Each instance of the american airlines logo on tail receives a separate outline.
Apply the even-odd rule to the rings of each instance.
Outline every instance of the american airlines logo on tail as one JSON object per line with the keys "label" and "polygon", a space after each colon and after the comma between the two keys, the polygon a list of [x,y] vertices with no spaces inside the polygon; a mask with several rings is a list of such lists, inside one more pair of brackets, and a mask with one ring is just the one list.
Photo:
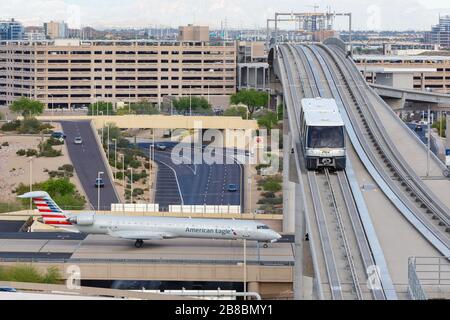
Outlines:
{"label": "american airlines logo on tail", "polygon": [[51,198],[47,192],[39,191],[31,192],[18,197],[21,198],[31,198],[33,201],[42,217],[42,220],[44,224],[57,226],[62,225],[73,225],[67,220],[68,216],[65,215],[63,211]]}

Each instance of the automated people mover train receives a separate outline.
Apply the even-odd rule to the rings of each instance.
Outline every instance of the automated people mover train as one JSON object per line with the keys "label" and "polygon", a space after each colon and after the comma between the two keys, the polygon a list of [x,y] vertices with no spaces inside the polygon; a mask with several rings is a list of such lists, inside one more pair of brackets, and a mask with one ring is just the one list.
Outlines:
{"label": "automated people mover train", "polygon": [[307,170],[316,170],[324,168],[331,168],[337,170],[341,170],[345,169],[346,163],[346,154],[344,128],[344,123],[334,99],[315,98],[311,99],[308,98],[301,101],[302,108],[300,117],[302,146],[306,164]]}

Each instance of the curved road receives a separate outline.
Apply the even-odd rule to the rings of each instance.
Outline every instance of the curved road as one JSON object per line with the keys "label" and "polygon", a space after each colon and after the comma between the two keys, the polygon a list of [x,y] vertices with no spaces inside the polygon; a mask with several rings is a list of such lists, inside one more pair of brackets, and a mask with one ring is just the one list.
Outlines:
{"label": "curved road", "polygon": [[[168,147],[166,151],[155,150],[155,160],[159,165],[157,178],[155,203],[159,203],[161,210],[167,209],[168,205],[172,204],[199,205],[241,205],[242,189],[242,166],[236,163],[229,164],[210,164],[199,164],[195,165],[185,164],[175,165],[171,158],[171,147],[174,143],[161,143]],[[238,186],[238,192],[227,192],[227,186],[232,183]],[[148,153],[150,143],[138,143],[138,146]]]}

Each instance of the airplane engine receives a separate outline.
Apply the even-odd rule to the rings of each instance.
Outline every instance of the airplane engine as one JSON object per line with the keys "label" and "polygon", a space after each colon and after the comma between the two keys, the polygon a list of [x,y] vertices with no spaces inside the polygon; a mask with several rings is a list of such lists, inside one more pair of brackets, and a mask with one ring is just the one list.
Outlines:
{"label": "airplane engine", "polygon": [[70,222],[77,225],[86,226],[94,224],[95,220],[94,214],[93,213],[90,213],[86,214],[82,214],[72,217],[68,219],[69,221]]}

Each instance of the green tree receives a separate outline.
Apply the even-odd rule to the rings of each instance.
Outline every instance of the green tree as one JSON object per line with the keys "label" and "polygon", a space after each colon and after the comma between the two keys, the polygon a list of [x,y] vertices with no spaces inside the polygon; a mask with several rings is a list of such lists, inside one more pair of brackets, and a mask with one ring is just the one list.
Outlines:
{"label": "green tree", "polygon": [[[69,178],[61,178],[59,179],[50,179],[46,181],[39,183],[33,184],[32,189],[35,190],[46,191],[61,208],[61,209],[74,210],[80,210],[84,209],[86,202],[85,198],[79,194],[74,184],[70,182]],[[14,191],[17,195],[23,194],[30,191],[29,186],[21,183]],[[23,199],[22,202],[24,205],[29,203],[29,199]]]}
{"label": "green tree", "polygon": [[278,107],[278,120],[281,121],[283,120],[284,114],[284,106],[283,104],[279,104]]}
{"label": "green tree", "polygon": [[445,138],[446,136],[446,119],[444,118],[433,123],[432,128],[435,128],[440,136]]}
{"label": "green tree", "polygon": [[230,100],[232,104],[236,104],[236,105],[241,103],[247,106],[249,111],[250,117],[252,117],[254,112],[258,109],[266,105],[268,101],[269,97],[268,92],[257,91],[253,89],[248,90],[242,90],[235,94],[231,96]]}
{"label": "green tree", "polygon": [[278,115],[274,112],[270,111],[268,111],[263,114],[259,116],[258,115],[257,121],[259,126],[262,127],[266,128],[269,132],[273,129],[272,128],[278,124]]}
{"label": "green tree", "polygon": [[44,110],[44,104],[39,101],[30,99],[25,97],[21,97],[20,99],[14,101],[9,107],[12,112],[21,114],[22,116],[27,117],[32,117],[41,114]]}
{"label": "green tree", "polygon": [[109,102],[104,102],[100,101],[95,103],[88,106],[88,115],[101,115],[103,112],[103,115],[115,115],[116,113],[113,108],[113,104]]}
{"label": "green tree", "polygon": [[236,107],[232,107],[225,110],[223,115],[226,116],[238,116],[242,118],[243,119],[247,119],[248,115],[247,112],[248,112],[246,107],[238,106]]}
{"label": "green tree", "polygon": [[139,115],[153,115],[161,113],[159,111],[154,104],[145,100],[136,103],[132,103],[130,106],[126,106],[122,108],[117,109],[116,115],[120,115],[136,114]]}
{"label": "green tree", "polygon": [[191,110],[194,111],[211,111],[211,106],[205,98],[201,97],[191,96],[193,97],[182,97],[174,100],[173,102],[173,106],[177,111],[182,112],[187,112]]}

